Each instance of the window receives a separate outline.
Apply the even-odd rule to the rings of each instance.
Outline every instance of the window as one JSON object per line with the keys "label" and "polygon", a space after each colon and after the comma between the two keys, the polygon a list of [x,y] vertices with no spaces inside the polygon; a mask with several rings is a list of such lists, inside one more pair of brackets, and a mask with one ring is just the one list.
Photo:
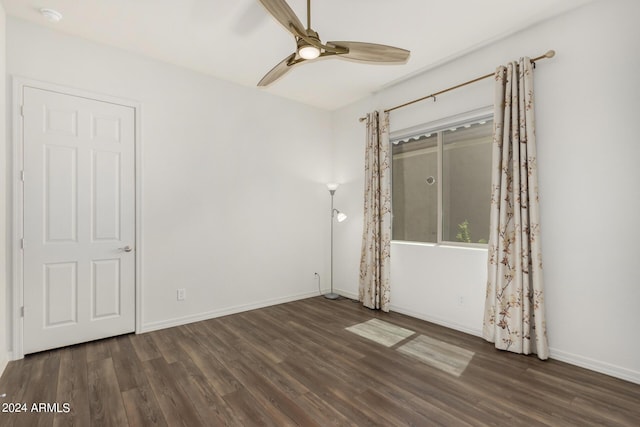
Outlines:
{"label": "window", "polygon": [[485,115],[472,120],[458,121],[453,124],[435,126],[392,139],[392,201],[393,223],[392,236],[394,240],[434,243],[486,244],[488,239],[490,203],[492,142],[493,123],[491,116]]}

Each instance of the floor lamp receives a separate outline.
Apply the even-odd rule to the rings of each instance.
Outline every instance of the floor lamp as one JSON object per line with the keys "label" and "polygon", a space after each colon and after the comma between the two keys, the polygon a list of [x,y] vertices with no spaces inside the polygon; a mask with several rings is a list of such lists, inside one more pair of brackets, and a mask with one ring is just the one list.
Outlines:
{"label": "floor lamp", "polygon": [[341,222],[347,219],[347,215],[334,208],[334,195],[339,185],[334,183],[330,183],[326,184],[331,196],[331,223],[330,264],[330,279],[331,289],[330,293],[324,295],[325,298],[333,300],[337,299],[340,295],[333,292],[333,255],[334,225],[334,219]]}

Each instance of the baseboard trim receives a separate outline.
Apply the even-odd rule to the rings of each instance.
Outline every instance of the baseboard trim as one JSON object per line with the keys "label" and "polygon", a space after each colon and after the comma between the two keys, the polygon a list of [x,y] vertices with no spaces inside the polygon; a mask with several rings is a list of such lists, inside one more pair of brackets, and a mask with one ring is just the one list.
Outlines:
{"label": "baseboard trim", "polygon": [[[475,336],[482,337],[482,329],[474,329],[436,317],[427,315],[416,311],[392,304],[389,307],[391,312],[392,311],[432,323]],[[358,299],[358,295],[352,292],[341,290],[336,290],[337,293],[351,299]]]}
{"label": "baseboard trim", "polygon": [[475,336],[482,337],[482,330],[468,327],[457,323],[451,322],[441,318],[433,316],[428,315],[408,309],[391,304],[390,306],[390,310],[416,318],[427,321],[432,323]]}
{"label": "baseboard trim", "polygon": [[638,384],[640,384],[640,372],[632,370],[626,368],[574,354],[564,351],[552,348],[550,348],[549,351],[551,359],[557,360],[607,375]]}
{"label": "baseboard trim", "polygon": [[221,309],[175,318],[152,322],[142,324],[142,329],[136,333],[144,333],[167,328],[173,327],[224,316],[275,305],[318,296],[318,291],[265,300],[252,303],[239,305]]}
{"label": "baseboard trim", "polygon": [[351,299],[358,300],[358,295],[354,293],[347,291],[346,291],[339,289],[335,289],[334,291],[338,294],[347,298]]}

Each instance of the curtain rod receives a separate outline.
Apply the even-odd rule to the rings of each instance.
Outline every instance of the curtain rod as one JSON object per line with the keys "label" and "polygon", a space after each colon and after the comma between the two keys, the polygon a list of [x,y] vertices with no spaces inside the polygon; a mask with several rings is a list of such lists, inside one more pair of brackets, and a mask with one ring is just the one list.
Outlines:
{"label": "curtain rod", "polygon": [[[408,102],[385,110],[383,111],[386,113],[399,109],[430,98],[436,99],[436,97],[444,93],[451,91],[488,78],[494,76],[495,72],[493,72],[488,74],[451,87],[429,95]],[[554,57],[556,52],[554,50],[549,50],[544,54],[530,60],[534,63],[539,60]],[[365,117],[360,117],[359,120],[361,122],[367,119]]]}

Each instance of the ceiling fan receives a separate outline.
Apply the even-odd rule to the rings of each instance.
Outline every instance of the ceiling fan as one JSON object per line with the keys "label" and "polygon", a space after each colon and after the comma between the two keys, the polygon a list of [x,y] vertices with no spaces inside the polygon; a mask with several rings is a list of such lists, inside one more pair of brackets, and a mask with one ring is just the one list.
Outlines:
{"label": "ceiling fan", "polygon": [[348,41],[330,41],[325,44],[321,42],[317,32],[311,29],[311,21],[310,4],[311,0],[307,0],[307,28],[305,28],[285,0],[259,0],[269,13],[287,29],[295,38],[297,47],[296,51],[287,57],[267,73],[259,82],[257,86],[267,86],[281,77],[298,64],[318,58],[331,57],[366,62],[387,64],[404,63],[409,59],[410,51],[396,47],[378,44]]}

